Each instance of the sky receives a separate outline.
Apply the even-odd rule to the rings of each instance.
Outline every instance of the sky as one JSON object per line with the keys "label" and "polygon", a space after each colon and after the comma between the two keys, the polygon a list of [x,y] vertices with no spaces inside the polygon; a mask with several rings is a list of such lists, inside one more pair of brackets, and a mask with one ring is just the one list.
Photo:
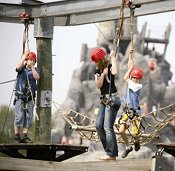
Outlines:
{"label": "sky", "polygon": [[[77,68],[79,64],[81,47],[82,43],[87,43],[88,47],[95,47],[98,31],[97,27],[93,24],[85,24],[87,25],[75,26],[54,26],[54,34],[52,46],[53,60],[53,85],[52,100],[60,104],[63,102],[67,95],[68,88],[72,77],[73,70]],[[4,104],[9,105],[11,96],[13,91],[14,82],[3,84],[1,84],[3,82],[15,79],[16,75],[15,69],[18,61],[20,60],[22,53],[23,34],[24,28],[24,24],[14,24],[4,23],[0,22],[0,56],[1,62],[0,66],[0,105]],[[142,17],[138,17],[138,32],[146,21],[148,25],[148,29],[151,29],[150,37],[162,38],[167,25],[169,22],[172,26],[172,28],[170,36],[170,40],[165,58],[171,65],[171,70],[174,74],[172,79],[175,80],[175,63],[174,56],[175,42],[174,38],[175,32],[175,12],[171,12],[167,13],[152,15]],[[33,25],[31,25],[29,29],[29,46],[30,50],[36,52],[36,46],[35,39],[33,36]],[[162,46],[155,44],[156,49],[160,52],[164,49]]]}

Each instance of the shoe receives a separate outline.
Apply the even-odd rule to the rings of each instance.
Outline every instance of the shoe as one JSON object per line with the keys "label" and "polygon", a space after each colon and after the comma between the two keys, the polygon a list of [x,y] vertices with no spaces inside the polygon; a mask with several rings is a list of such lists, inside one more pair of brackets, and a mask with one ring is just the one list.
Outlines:
{"label": "shoe", "polygon": [[127,156],[131,151],[133,151],[133,149],[131,145],[130,149],[126,149],[124,153],[122,154],[122,158],[128,157]]}
{"label": "shoe", "polygon": [[15,143],[21,143],[22,139],[21,140],[20,136],[15,136],[14,141],[15,139]]}
{"label": "shoe", "polygon": [[102,156],[98,159],[103,160],[116,160],[116,157],[112,157],[107,155],[103,156]]}
{"label": "shoe", "polygon": [[33,143],[33,142],[30,138],[26,136],[27,137],[23,137],[23,140],[22,138],[21,143]]}
{"label": "shoe", "polygon": [[139,139],[136,139],[134,143],[135,151],[139,151],[140,147],[140,144]]}

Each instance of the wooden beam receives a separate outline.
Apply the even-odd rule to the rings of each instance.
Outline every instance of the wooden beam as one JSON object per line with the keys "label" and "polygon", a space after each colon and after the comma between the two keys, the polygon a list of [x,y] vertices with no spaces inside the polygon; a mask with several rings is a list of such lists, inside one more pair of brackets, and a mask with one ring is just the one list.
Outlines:
{"label": "wooden beam", "polygon": [[51,17],[47,17],[43,18],[37,18],[35,19],[34,30],[34,36],[36,39],[37,50],[37,54],[38,58],[37,59],[38,63],[37,65],[39,69],[40,67],[40,79],[38,80],[38,84],[37,95],[38,93],[37,100],[37,113],[39,117],[39,120],[36,120],[35,138],[35,142],[50,143],[51,139],[50,140],[51,134],[51,105],[44,105],[46,101],[47,100],[42,97],[42,94],[46,94],[44,96],[46,97],[47,92],[51,93],[52,95],[52,49],[53,29],[54,29],[53,24],[53,18]]}
{"label": "wooden beam", "polygon": [[[11,22],[20,23],[19,17],[19,13],[26,12],[30,14],[34,18],[46,17],[50,16],[54,17],[54,25],[57,26],[66,25],[64,26],[74,25],[78,25],[97,22],[107,21],[117,19],[119,18],[120,1],[112,0],[83,0],[79,1],[75,0],[71,0],[69,1],[62,1],[42,4],[40,5],[26,5],[8,4],[0,3],[0,22]],[[135,16],[140,16],[153,14],[171,11],[175,11],[175,0],[166,0],[166,6],[165,4],[165,0],[134,0],[133,4],[142,4],[141,8],[135,10]],[[130,12],[129,8],[125,8],[125,18],[129,17]]]}
{"label": "wooden beam", "polygon": [[[54,17],[55,22],[54,23],[55,26],[63,25],[65,24],[69,26],[70,25],[78,25],[92,23],[100,22],[104,21],[115,20],[119,18],[119,9],[106,9],[108,10],[103,10],[93,11],[90,13],[82,13],[72,14],[68,16],[67,15],[67,19],[65,22],[65,16],[64,19],[61,17]],[[136,9],[135,12],[135,17],[143,16],[148,15],[166,12],[175,11],[175,1],[173,0],[167,0],[166,2],[166,7],[165,4],[164,6],[165,2],[161,1],[162,2],[155,2],[142,4],[141,8]],[[125,10],[125,15],[124,13],[125,18],[129,18],[130,16],[130,11],[127,7]],[[58,21],[60,22],[57,22]]]}

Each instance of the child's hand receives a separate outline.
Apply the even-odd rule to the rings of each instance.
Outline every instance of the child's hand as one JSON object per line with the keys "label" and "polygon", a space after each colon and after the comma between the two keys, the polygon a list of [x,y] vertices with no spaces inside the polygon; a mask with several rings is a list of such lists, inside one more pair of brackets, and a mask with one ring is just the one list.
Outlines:
{"label": "child's hand", "polygon": [[134,52],[134,48],[130,46],[130,48],[129,52],[132,53]]}
{"label": "child's hand", "polygon": [[35,65],[35,62],[31,60],[30,59],[28,64],[31,68],[32,67]]}
{"label": "child's hand", "polygon": [[105,68],[103,71],[104,76],[108,75],[108,68]]}
{"label": "child's hand", "polygon": [[28,60],[28,56],[30,51],[29,50],[25,50],[25,52],[23,56],[24,56],[25,60]]}
{"label": "child's hand", "polygon": [[125,6],[128,7],[129,7],[132,1],[130,0],[125,0]]}

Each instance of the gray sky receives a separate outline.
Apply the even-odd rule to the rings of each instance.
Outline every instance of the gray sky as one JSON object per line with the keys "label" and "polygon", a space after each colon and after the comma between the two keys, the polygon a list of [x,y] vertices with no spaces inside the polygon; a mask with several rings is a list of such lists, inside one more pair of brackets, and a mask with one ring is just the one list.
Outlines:
{"label": "gray sky", "polygon": [[[87,43],[90,48],[96,46],[96,41],[98,30],[94,24],[89,25],[76,26],[68,27],[58,27],[58,26],[54,28],[54,34],[52,51],[55,56],[53,56],[53,100],[59,103],[62,103],[66,96],[73,70],[78,66],[80,58],[81,43]],[[21,58],[22,50],[22,44],[24,25],[22,24],[18,24],[0,23],[0,50],[1,54],[0,58],[1,60],[0,75],[0,83],[6,81],[11,80],[16,78],[16,74],[15,70],[17,62]],[[175,74],[175,65],[174,54],[175,42],[174,38],[175,32],[175,11],[170,13],[165,13],[154,15],[147,16],[138,18],[138,31],[147,20],[148,25],[148,29],[151,29],[151,37],[155,37],[159,38],[163,37],[166,26],[170,23],[173,25],[170,37],[170,43],[168,47],[166,55],[166,59],[171,65],[171,71]],[[9,104],[14,84],[14,82],[6,84],[0,84],[0,105],[5,104]],[[29,47],[31,51],[36,51],[35,37],[33,39],[33,26],[31,25],[29,30]],[[162,52],[163,47],[159,45],[155,45],[156,49]],[[175,78],[173,75],[173,81]]]}

